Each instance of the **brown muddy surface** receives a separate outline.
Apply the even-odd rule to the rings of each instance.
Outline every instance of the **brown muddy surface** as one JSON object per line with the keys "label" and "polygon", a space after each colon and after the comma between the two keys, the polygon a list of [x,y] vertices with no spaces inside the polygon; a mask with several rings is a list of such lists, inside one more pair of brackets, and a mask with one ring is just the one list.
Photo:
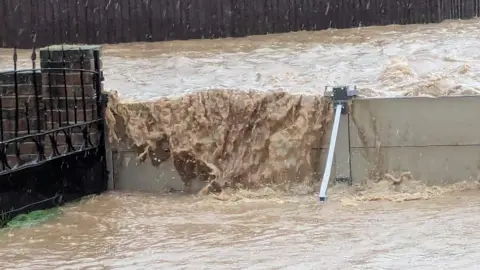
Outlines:
{"label": "brown muddy surface", "polygon": [[[186,183],[194,178],[217,183],[225,192],[203,196],[156,196],[144,194],[106,194],[81,204],[65,207],[62,215],[42,225],[5,231],[0,237],[1,269],[376,269],[475,269],[480,243],[477,239],[478,183],[464,183],[447,187],[425,187],[413,179],[395,185],[386,180],[350,188],[339,186],[332,188],[330,203],[320,206],[312,194],[318,189],[312,178],[310,149],[321,140],[329,120],[329,104],[321,97],[325,85],[356,84],[364,96],[431,96],[477,94],[480,90],[480,50],[480,20],[446,22],[435,25],[395,26],[272,35],[235,39],[113,45],[104,46],[105,87],[119,93],[110,105],[108,119],[112,142],[130,146],[138,151],[139,158],[154,164],[174,160],[176,168]],[[0,50],[0,70],[10,67],[10,50]],[[19,66],[28,67],[28,52],[21,50]],[[244,191],[244,187],[253,187],[255,191]]]}

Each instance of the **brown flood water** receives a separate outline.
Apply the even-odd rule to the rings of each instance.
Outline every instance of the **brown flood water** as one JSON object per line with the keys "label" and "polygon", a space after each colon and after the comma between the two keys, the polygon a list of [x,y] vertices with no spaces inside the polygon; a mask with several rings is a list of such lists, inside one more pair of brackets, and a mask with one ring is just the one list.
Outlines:
{"label": "brown flood water", "polygon": [[143,194],[120,194],[114,193],[103,195],[85,203],[65,208],[63,215],[49,222],[29,228],[15,229],[0,235],[0,254],[3,258],[1,269],[348,269],[477,269],[480,246],[478,227],[480,204],[479,192],[448,195],[434,200],[397,203],[372,202],[350,207],[332,203],[319,206],[313,197],[283,197],[227,202],[219,202],[210,198],[160,197]]}
{"label": "brown flood water", "polygon": [[[38,226],[10,230],[0,233],[0,269],[404,269],[476,269],[480,247],[478,228],[480,200],[477,183],[464,183],[448,187],[425,187],[415,181],[403,182],[401,190],[393,189],[389,183],[384,182],[349,188],[339,186],[332,189],[330,202],[321,206],[312,194],[318,187],[302,183],[287,193],[265,188],[253,192],[243,191],[215,196],[165,196],[146,194],[109,193],[80,204],[65,207],[59,217]],[[250,90],[265,91],[281,90],[293,94],[321,94],[325,85],[342,84],[356,84],[364,95],[373,96],[476,94],[480,92],[480,19],[421,26],[395,26],[274,35],[235,39],[139,44],[108,45],[104,47],[105,87],[119,91],[121,98],[142,101],[168,96],[175,96],[208,89]],[[11,67],[9,50],[0,50],[0,70]],[[21,51],[21,67],[28,67],[28,52]],[[279,143],[289,139],[278,138]]]}

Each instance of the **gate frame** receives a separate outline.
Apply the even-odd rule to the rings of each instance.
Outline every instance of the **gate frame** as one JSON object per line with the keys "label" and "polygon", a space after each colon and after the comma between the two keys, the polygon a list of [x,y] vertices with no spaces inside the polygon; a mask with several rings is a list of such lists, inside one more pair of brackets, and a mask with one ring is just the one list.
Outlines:
{"label": "gate frame", "polygon": [[[41,49],[40,54],[47,53],[48,59],[42,59],[41,68],[37,68],[37,52],[34,45],[31,54],[31,69],[18,69],[18,55],[16,47],[13,53],[13,70],[0,73],[0,227],[5,226],[9,220],[20,214],[59,206],[92,194],[98,194],[108,189],[108,178],[105,131],[106,127],[104,113],[108,97],[103,92],[103,74],[101,70],[100,50],[91,46],[79,46],[66,48],[62,45]],[[23,90],[35,95],[33,107],[29,95],[22,108]],[[6,98],[15,99],[13,108],[4,105]],[[12,79],[13,84],[6,84],[1,78]],[[35,147],[31,152],[25,151],[32,142]],[[39,73],[41,77],[41,82],[37,81]],[[9,93],[14,95],[8,97],[4,95]]]}

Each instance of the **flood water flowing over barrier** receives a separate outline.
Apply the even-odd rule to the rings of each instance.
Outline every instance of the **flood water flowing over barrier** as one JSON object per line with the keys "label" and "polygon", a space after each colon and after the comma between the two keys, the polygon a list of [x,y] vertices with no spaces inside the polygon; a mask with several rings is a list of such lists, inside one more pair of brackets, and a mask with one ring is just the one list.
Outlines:
{"label": "flood water flowing over barrier", "polygon": [[229,37],[238,37],[306,30],[321,30],[331,28],[354,28],[374,25],[435,23],[451,19],[470,19],[480,14],[480,0],[424,0],[420,1],[406,0],[395,1],[387,0],[371,0],[367,1],[347,0],[328,1],[324,0],[163,0],[154,1],[134,0],[54,0],[40,1],[20,0],[5,0],[0,5],[0,16],[3,20],[0,26],[0,46],[30,48],[32,32],[38,35],[37,46],[43,46],[62,43],[75,44],[95,44],[129,42],[141,42]]}
{"label": "flood water flowing over barrier", "polygon": [[[400,269],[442,267],[471,270],[477,266],[480,246],[476,238],[480,200],[479,95],[480,58],[479,20],[449,21],[438,24],[378,27],[293,33],[233,39],[201,40],[97,46],[101,62],[101,72],[90,71],[94,76],[82,84],[77,72],[67,69],[70,82],[66,88],[73,94],[75,89],[96,89],[96,76],[103,78],[109,98],[105,108],[105,151],[89,156],[107,174],[88,179],[101,179],[97,184],[109,184],[109,191],[83,201],[62,206],[54,216],[34,226],[8,227],[0,232],[0,257],[5,258],[0,267],[8,269],[293,269]],[[357,85],[358,95],[349,99],[346,113],[341,114],[326,203],[318,203],[318,197],[332,132],[335,100],[324,92],[325,86]],[[72,165],[63,180],[74,180],[78,192],[87,182]],[[0,50],[0,70],[12,71],[12,50]],[[18,69],[31,68],[31,50],[18,50]],[[56,80],[60,95],[64,98],[65,80]],[[79,51],[79,46],[64,46],[65,55]],[[82,99],[77,95],[77,109],[82,120]],[[41,78],[42,89],[49,90],[48,80]],[[46,94],[47,120],[51,118],[48,99]],[[57,65],[63,66],[61,53]],[[77,165],[78,161],[68,160],[69,164]],[[68,115],[74,116],[75,105]]]}

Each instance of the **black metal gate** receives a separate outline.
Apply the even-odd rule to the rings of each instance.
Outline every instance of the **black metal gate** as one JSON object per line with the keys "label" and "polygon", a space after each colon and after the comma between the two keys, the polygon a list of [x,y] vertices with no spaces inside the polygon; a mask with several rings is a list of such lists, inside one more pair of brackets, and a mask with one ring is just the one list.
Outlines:
{"label": "black metal gate", "polygon": [[30,69],[20,69],[17,50],[13,51],[13,69],[0,74],[0,227],[16,215],[32,211],[54,207],[80,198],[86,195],[99,193],[107,190],[108,174],[106,169],[104,123],[104,110],[106,103],[106,96],[102,95],[102,75],[98,54],[93,61],[85,61],[85,54],[76,60],[69,59],[63,47],[54,53],[62,53],[61,61],[51,60],[49,48],[47,48],[48,58],[41,68],[37,68],[37,50],[33,47]]}

